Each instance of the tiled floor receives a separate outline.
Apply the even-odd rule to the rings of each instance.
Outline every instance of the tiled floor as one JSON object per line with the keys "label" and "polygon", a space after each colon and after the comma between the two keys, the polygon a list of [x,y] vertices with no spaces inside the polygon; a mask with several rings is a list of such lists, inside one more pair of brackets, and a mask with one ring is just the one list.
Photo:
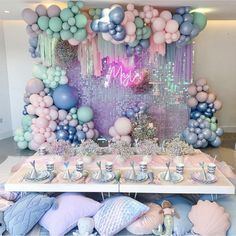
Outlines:
{"label": "tiled floor", "polygon": [[[223,160],[232,166],[236,169],[236,152],[235,148],[236,138],[236,133],[226,133],[222,138],[222,146],[219,148],[209,148],[202,150],[205,152],[213,156],[216,155],[218,160]],[[0,140],[0,165],[7,157],[8,156],[29,156],[33,154],[35,152],[28,150],[19,150],[16,145],[12,138],[6,138],[8,139]]]}

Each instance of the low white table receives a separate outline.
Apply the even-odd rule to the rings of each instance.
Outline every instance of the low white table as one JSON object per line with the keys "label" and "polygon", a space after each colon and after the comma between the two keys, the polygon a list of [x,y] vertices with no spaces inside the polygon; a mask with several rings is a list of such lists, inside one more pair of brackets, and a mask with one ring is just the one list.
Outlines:
{"label": "low white table", "polygon": [[[159,173],[166,168],[151,168],[155,175],[156,184],[148,184],[148,181],[141,183],[133,183],[127,182],[121,177],[120,183],[118,184],[114,181],[110,183],[106,183],[102,184],[98,183],[95,183],[88,177],[85,183],[80,180],[77,182],[61,182],[56,179],[50,183],[46,183],[32,182],[22,181],[24,174],[28,172],[30,169],[29,165],[24,165],[14,174],[13,174],[5,184],[5,190],[8,191],[35,192],[104,192],[143,193],[151,193],[194,194],[235,194],[235,188],[233,184],[217,169],[216,174],[218,180],[215,184],[200,184],[192,181],[190,176],[192,171],[196,170],[196,168],[185,168],[184,176],[184,180],[182,182],[175,184],[167,182],[159,181],[157,177]],[[122,174],[123,172],[131,168],[119,168]]]}

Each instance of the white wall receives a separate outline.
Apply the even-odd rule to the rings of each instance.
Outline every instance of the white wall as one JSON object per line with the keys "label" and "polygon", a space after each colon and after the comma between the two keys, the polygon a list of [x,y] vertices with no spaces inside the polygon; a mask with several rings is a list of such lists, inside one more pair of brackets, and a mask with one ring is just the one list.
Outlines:
{"label": "white wall", "polygon": [[0,120],[0,139],[2,139],[11,136],[12,132],[11,121],[10,104],[9,89],[8,80],[7,67],[6,58],[5,43],[4,38],[3,23],[4,22],[0,21]]}
{"label": "white wall", "polygon": [[12,127],[13,130],[20,126],[22,116],[22,112],[24,104],[23,98],[25,86],[27,81],[31,78],[32,74],[32,70],[33,62],[28,51],[28,36],[25,30],[26,24],[22,21],[4,21],[3,25],[4,27],[5,43],[7,55],[7,65],[9,85],[9,90],[11,107]]}
{"label": "white wall", "polygon": [[[236,21],[209,21],[206,29],[200,34],[196,40],[195,49],[195,55],[194,74],[195,78],[200,76],[204,76],[207,78],[212,90],[216,92],[218,96],[223,102],[223,109],[218,114],[220,124],[225,127],[227,132],[236,131]],[[26,83],[31,77],[33,61],[28,52],[28,37],[25,31],[25,23],[22,21],[4,21],[4,29],[7,58],[7,66],[9,83],[9,87],[11,106],[12,126],[13,130],[20,126],[20,122],[22,115],[22,109],[24,104],[23,100],[24,88]]]}
{"label": "white wall", "polygon": [[194,74],[195,78],[203,76],[206,77],[211,88],[217,94],[219,99],[223,102],[223,109],[216,114],[219,119],[219,124],[228,132],[236,132],[236,21],[209,21],[205,30],[197,37],[195,47],[195,55]]}

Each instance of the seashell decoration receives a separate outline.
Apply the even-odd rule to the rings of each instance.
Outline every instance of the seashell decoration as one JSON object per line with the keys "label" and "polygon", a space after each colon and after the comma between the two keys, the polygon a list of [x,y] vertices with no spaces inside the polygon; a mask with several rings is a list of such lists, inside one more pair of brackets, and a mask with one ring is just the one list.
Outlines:
{"label": "seashell decoration", "polygon": [[188,216],[190,220],[193,224],[193,229],[194,233],[196,233],[202,236],[213,236],[217,235],[224,236],[229,228],[231,223],[230,222],[230,217],[228,213],[226,213],[223,207],[219,205],[215,202],[211,202],[207,200],[205,201],[199,200],[197,204],[193,206]]}

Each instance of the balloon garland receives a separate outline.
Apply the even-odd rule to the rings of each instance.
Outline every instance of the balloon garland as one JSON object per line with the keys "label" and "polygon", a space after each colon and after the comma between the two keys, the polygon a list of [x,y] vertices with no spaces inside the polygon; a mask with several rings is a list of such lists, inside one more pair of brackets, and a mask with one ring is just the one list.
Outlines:
{"label": "balloon garland", "polygon": [[222,108],[222,102],[216,99],[216,94],[209,92],[209,87],[206,80],[203,78],[196,80],[192,85],[190,85],[188,89],[188,93],[190,96],[188,100],[188,104],[191,109],[190,115],[190,119],[188,123],[188,127],[183,131],[183,137],[187,143],[191,144],[195,148],[206,148],[209,144],[214,147],[220,146],[221,142],[220,136],[222,136],[224,132],[222,128],[218,127],[216,118],[214,115],[214,113]]}

